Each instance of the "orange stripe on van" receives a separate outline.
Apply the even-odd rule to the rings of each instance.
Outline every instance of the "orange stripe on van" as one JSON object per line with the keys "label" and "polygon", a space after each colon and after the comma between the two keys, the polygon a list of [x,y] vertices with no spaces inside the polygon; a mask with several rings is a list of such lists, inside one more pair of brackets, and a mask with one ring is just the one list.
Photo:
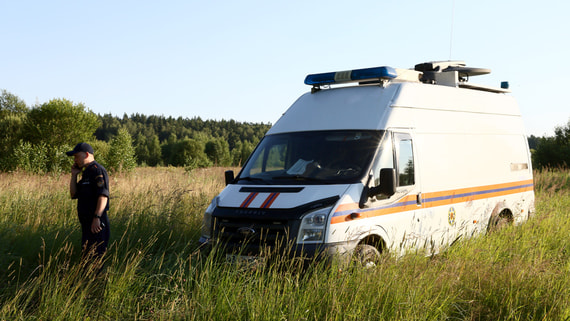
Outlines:
{"label": "orange stripe on van", "polygon": [[359,218],[373,217],[424,208],[455,204],[494,197],[507,195],[525,192],[533,190],[533,179],[530,180],[468,188],[429,193],[422,194],[422,203],[421,207],[417,205],[416,195],[409,195],[401,199],[394,203],[376,208],[360,209],[357,203],[340,204],[331,219],[331,224],[341,223],[352,220],[351,213],[358,213]]}
{"label": "orange stripe on van", "polygon": [[357,203],[343,204],[337,208],[331,220],[331,224],[339,223],[352,220],[349,214],[356,213],[360,213],[360,218],[365,218],[396,213],[411,210],[418,208],[416,199],[416,195],[409,195],[404,197],[394,204],[392,204],[378,208],[360,210]]}
{"label": "orange stripe on van", "polygon": [[516,182],[490,185],[486,186],[453,190],[440,192],[428,193],[423,194],[424,207],[432,207],[453,204],[494,197],[519,193],[533,190],[533,180],[528,180]]}

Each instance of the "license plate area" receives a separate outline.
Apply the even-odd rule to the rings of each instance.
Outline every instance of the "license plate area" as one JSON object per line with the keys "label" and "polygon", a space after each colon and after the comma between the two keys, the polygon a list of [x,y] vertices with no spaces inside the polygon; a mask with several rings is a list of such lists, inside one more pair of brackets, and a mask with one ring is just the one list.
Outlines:
{"label": "license plate area", "polygon": [[235,255],[237,254],[226,254],[226,262],[233,265],[244,266],[260,266],[265,264],[266,262],[266,258],[261,256]]}

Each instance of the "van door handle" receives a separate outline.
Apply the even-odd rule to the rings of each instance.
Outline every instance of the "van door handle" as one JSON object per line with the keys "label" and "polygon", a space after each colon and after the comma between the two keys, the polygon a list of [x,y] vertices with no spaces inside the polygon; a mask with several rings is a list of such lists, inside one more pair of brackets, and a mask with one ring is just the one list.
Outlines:
{"label": "van door handle", "polygon": [[422,196],[421,192],[417,194],[416,201],[418,206],[421,206],[423,202]]}

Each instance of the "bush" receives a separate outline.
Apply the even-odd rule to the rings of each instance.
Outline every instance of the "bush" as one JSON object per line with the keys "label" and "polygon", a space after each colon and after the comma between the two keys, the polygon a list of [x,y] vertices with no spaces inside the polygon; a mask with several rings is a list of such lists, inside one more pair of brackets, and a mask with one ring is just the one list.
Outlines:
{"label": "bush", "polygon": [[125,128],[120,128],[117,135],[111,140],[107,162],[107,169],[113,172],[124,172],[122,171],[130,172],[135,168],[137,163],[135,155],[135,150],[132,143],[132,138]]}
{"label": "bush", "polygon": [[107,168],[109,167],[108,162],[109,154],[110,150],[110,146],[108,142],[97,140],[93,140],[95,141],[87,142],[93,147],[94,151],[95,160],[100,164]]}
{"label": "bush", "polygon": [[174,166],[183,166],[188,170],[207,167],[212,165],[212,163],[204,151],[204,144],[198,140],[186,138],[178,141],[168,143],[163,146],[163,153],[167,158],[167,164]]}
{"label": "bush", "polygon": [[71,147],[65,145],[54,147],[48,147],[45,143],[33,144],[29,142],[21,141],[14,149],[12,155],[5,160],[4,165],[7,170],[12,170],[22,171],[39,174],[44,174],[49,172],[56,173],[60,173],[68,170],[72,164],[72,159],[65,154],[66,151],[71,150]]}

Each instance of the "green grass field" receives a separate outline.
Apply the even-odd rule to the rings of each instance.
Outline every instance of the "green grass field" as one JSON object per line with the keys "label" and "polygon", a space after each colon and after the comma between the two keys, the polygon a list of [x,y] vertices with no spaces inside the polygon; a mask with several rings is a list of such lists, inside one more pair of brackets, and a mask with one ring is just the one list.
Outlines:
{"label": "green grass field", "polygon": [[285,260],[266,267],[231,266],[214,256],[201,253],[198,246],[202,214],[212,198],[223,188],[223,168],[213,168],[186,172],[182,169],[166,168],[139,168],[130,176],[111,177],[111,212],[112,236],[105,272],[97,276],[94,269],[80,262],[80,231],[75,209],[75,202],[69,199],[68,188],[69,176],[37,176],[18,173],[0,175],[0,320],[351,320],[570,320],[570,170],[535,172],[536,213],[526,224],[504,228],[496,233],[456,243],[447,251],[432,257],[409,255],[400,258],[386,257],[380,265],[373,269],[343,268],[316,263],[304,269],[299,269],[295,261]]}

